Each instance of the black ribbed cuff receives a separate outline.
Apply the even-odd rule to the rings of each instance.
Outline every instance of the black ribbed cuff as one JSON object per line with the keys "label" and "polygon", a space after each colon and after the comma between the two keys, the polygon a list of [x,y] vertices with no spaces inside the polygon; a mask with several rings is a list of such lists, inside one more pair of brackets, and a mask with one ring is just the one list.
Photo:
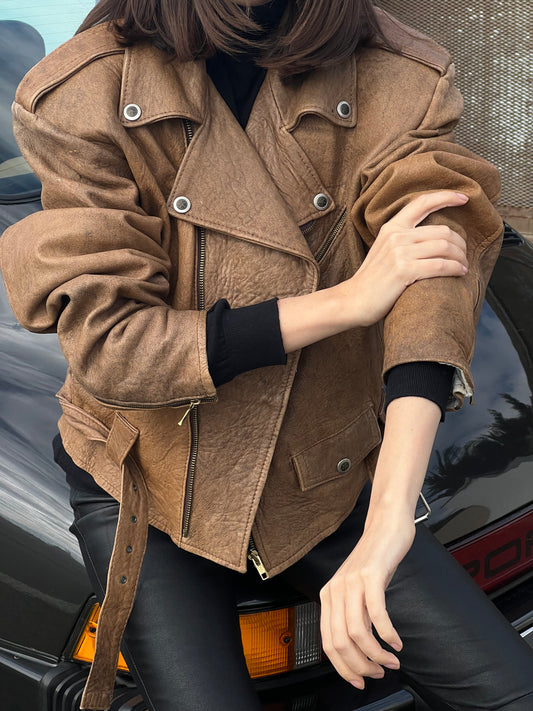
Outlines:
{"label": "black ribbed cuff", "polygon": [[409,396],[423,397],[436,403],[441,410],[441,422],[444,421],[447,404],[452,389],[454,369],[453,367],[435,362],[427,362],[419,361],[417,362],[401,364],[392,368],[386,376],[386,389],[385,408],[389,405],[392,400],[402,397]]}
{"label": "black ribbed cuff", "polygon": [[231,309],[226,299],[218,300],[207,314],[206,332],[208,368],[215,387],[228,382],[241,373],[261,367],[285,364],[287,360],[281,336],[277,298],[275,298],[255,305]]}

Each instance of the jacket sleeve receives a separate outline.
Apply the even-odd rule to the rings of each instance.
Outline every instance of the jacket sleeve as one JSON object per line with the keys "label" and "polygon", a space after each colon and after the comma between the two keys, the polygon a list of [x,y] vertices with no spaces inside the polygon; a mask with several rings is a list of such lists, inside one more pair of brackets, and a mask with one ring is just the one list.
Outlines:
{"label": "jacket sleeve", "polygon": [[494,207],[500,191],[499,175],[494,166],[454,142],[453,131],[462,112],[463,105],[461,95],[453,85],[453,64],[438,81],[425,115],[419,125],[404,133],[371,161],[364,169],[360,194],[351,213],[352,220],[367,246],[371,246],[381,227],[419,193],[444,189],[452,189],[466,194],[470,201],[464,206],[445,209],[432,214],[422,224],[445,224],[466,238],[469,273],[461,278],[443,277],[417,281],[405,290],[384,320],[384,374],[399,364],[420,361],[433,361],[455,366],[455,374],[453,387],[454,397],[450,400],[449,408],[454,409],[461,406],[465,397],[473,394],[473,385],[470,368],[474,345],[476,325],[489,277],[499,252],[503,230],[502,221]]}
{"label": "jacket sleeve", "polygon": [[14,108],[15,134],[23,154],[42,182],[43,211],[31,215],[9,228],[0,239],[0,262],[9,298],[15,315],[24,327],[35,332],[57,331],[61,346],[74,377],[96,398],[107,404],[119,406],[157,407],[214,397],[215,391],[208,369],[205,338],[205,311],[175,311],[168,303],[171,263],[162,243],[163,218],[148,213],[141,206],[136,184],[124,155],[115,142],[104,136],[89,138],[66,131],[67,120],[59,123],[15,103]]}

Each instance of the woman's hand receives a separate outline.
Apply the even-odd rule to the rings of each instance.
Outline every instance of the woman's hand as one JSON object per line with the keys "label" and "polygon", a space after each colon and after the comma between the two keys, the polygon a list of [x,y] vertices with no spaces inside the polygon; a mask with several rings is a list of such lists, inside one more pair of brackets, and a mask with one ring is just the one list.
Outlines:
{"label": "woman's hand", "polygon": [[433,277],[451,276],[456,277],[464,276],[468,270],[465,241],[460,235],[446,226],[432,225],[417,227],[431,213],[446,207],[463,205],[469,200],[465,195],[451,191],[438,191],[420,195],[402,209],[390,220],[384,224],[361,266],[354,276],[343,284],[353,292],[358,309],[357,325],[367,326],[376,323],[388,313],[400,295],[408,286],[416,281]]}
{"label": "woman's hand", "polygon": [[390,619],[385,606],[385,591],[398,565],[412,545],[415,530],[413,518],[398,512],[396,521],[391,521],[390,517],[366,527],[364,534],[348,558],[321,591],[321,631],[323,648],[333,665],[341,676],[358,688],[364,689],[364,676],[381,679],[384,674],[383,666],[393,669],[399,668],[400,664],[396,656],[384,649],[373,634],[372,625],[381,639],[399,652],[402,642]]}
{"label": "woman's hand", "polygon": [[385,316],[405,289],[415,281],[440,276],[463,277],[468,270],[465,242],[461,236],[447,227],[440,225],[416,226],[429,215],[443,208],[464,205],[469,198],[453,191],[446,190],[420,195],[384,224],[361,266],[351,278],[335,286],[306,295],[281,299],[278,303],[280,325],[284,348],[287,353],[354,327],[371,325]]}

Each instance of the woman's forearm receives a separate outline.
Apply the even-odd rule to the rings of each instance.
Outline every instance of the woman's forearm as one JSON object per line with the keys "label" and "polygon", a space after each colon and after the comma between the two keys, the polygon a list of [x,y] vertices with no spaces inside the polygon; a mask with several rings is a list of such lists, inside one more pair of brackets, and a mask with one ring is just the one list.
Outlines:
{"label": "woman's forearm", "polygon": [[413,517],[422,486],[440,418],[440,408],[432,401],[419,397],[403,397],[392,401],[388,407],[384,437],[374,477],[371,500],[367,520],[368,525],[389,516],[393,511]]}

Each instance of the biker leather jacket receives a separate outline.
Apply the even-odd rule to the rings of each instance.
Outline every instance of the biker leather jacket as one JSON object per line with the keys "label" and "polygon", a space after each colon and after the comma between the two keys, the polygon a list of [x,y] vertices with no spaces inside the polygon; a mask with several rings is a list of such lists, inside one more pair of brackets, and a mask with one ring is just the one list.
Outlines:
{"label": "biker leather jacket", "polygon": [[[106,596],[98,628],[97,652],[82,708],[103,709],[109,707],[119,642],[134,598],[149,523],[167,532],[180,547],[242,572],[250,555],[263,576],[274,575],[300,558],[347,517],[373,467],[381,436],[382,375],[397,364],[421,361],[443,362],[456,368],[453,409],[473,392],[470,370],[476,322],[487,282],[498,252],[502,223],[493,205],[499,194],[498,172],[489,163],[454,143],[453,130],[463,108],[448,54],[434,42],[381,14],[380,21],[396,52],[383,47],[364,48],[345,62],[285,82],[269,69],[244,132],[206,75],[204,61],[180,64],[147,42],[124,47],[106,24],[81,33],[41,61],[21,82],[14,106],[15,132],[23,154],[43,183],[43,209],[6,230],[0,242],[0,261],[15,316],[31,331],[57,332],[70,369],[59,396],[63,408],[60,429],[65,448],[77,464],[122,503]],[[209,373],[205,344],[205,310],[223,297],[234,307],[312,292],[352,276],[384,223],[418,193],[445,188],[461,191],[471,198],[465,206],[442,210],[426,220],[449,225],[466,237],[470,269],[466,277],[423,280],[408,287],[382,323],[345,332],[288,355],[287,364],[246,372],[215,390]]]}

